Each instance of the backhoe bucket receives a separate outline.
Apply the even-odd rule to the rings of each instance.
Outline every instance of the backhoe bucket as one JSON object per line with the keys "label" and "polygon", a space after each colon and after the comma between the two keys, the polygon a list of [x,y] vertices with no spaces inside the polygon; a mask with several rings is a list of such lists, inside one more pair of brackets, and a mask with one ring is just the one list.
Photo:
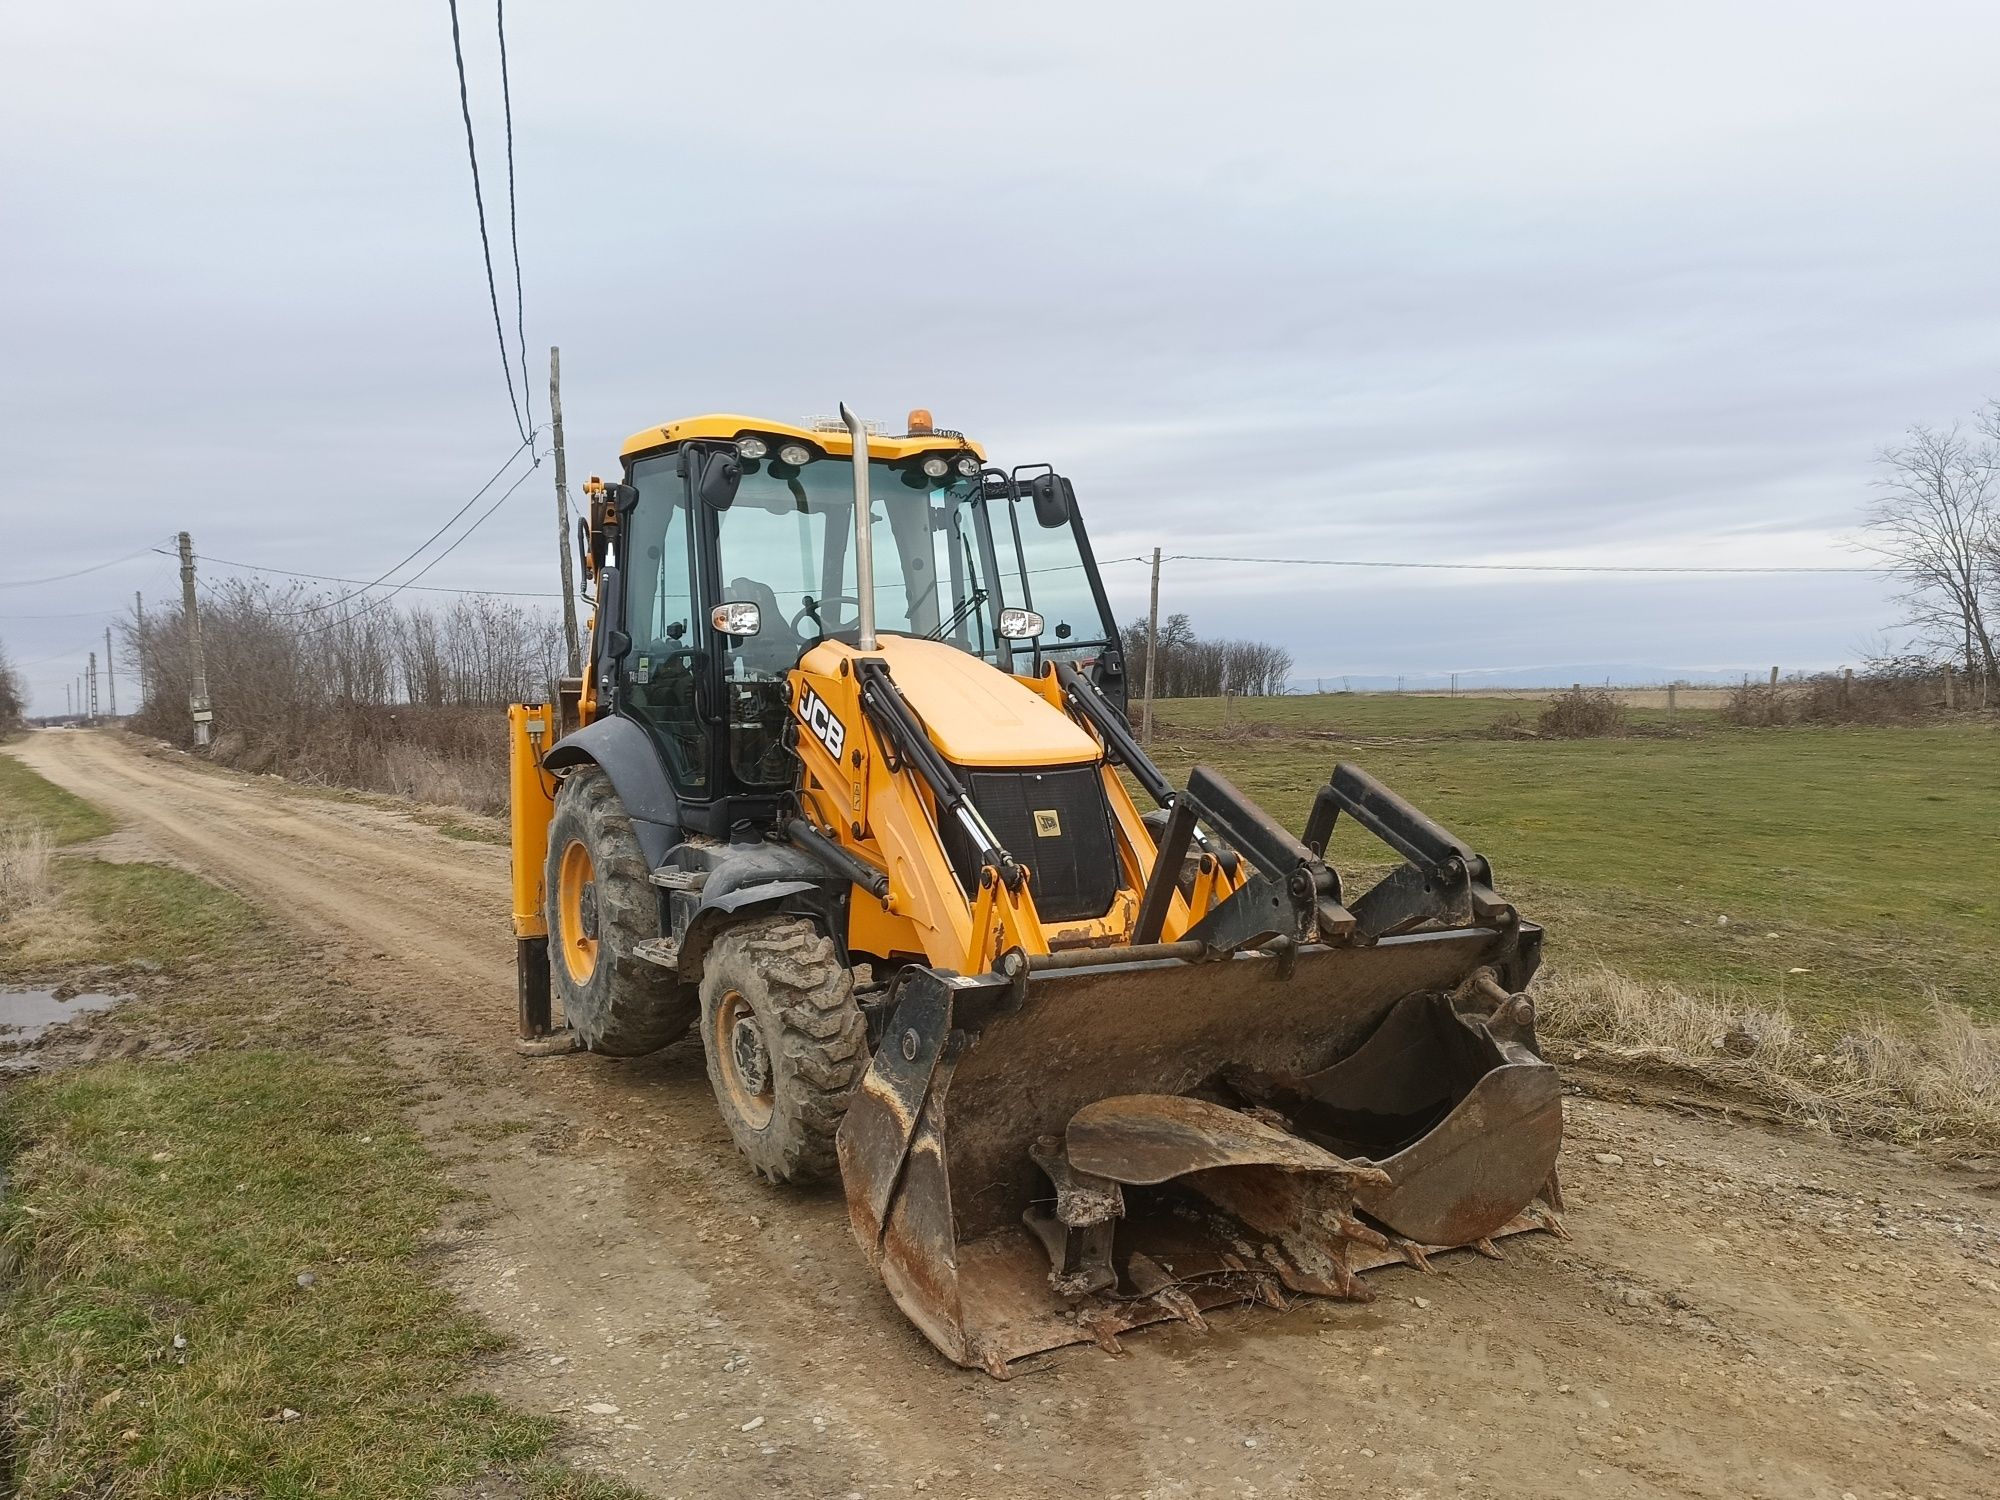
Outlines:
{"label": "backhoe bucket", "polygon": [[1246,1299],[1282,1307],[1288,1292],[1366,1299],[1357,1272],[1466,1245],[1494,1252],[1492,1239],[1556,1222],[1561,1103],[1556,1073],[1534,1050],[1532,1003],[1514,990],[1532,973],[1538,929],[1517,921],[1209,959],[1132,958],[968,978],[915,967],[901,979],[884,1035],[838,1135],[853,1228],[902,1310],[953,1360],[1003,1376],[1013,1360],[1084,1340],[1115,1348],[1119,1332]]}

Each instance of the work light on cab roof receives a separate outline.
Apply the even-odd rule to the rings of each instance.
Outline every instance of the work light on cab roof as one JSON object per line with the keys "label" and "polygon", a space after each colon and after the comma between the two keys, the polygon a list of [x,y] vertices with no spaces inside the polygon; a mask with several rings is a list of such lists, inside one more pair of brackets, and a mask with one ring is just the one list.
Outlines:
{"label": "work light on cab roof", "polygon": [[[1364,1272],[1539,1229],[1560,1232],[1561,1087],[1537,1045],[1531,997],[1542,933],[1498,895],[1487,860],[1355,766],[1336,765],[1296,836],[1205,766],[1176,789],[1130,732],[1121,640],[1070,482],[1047,463],[991,464],[984,448],[917,409],[895,435],[842,409],[838,418],[795,424],[722,412],[647,427],[625,442],[617,481],[591,480],[579,549],[596,602],[587,671],[561,685],[557,736],[540,704],[511,710],[514,892],[523,1045],[633,1056],[698,1030],[717,1106],[743,1156],[773,1183],[840,1175],[855,1235],[898,1305],[949,1358],[1003,1377],[1021,1357],[1167,1320],[1201,1327],[1205,1309],[1244,1300],[1282,1307],[1289,1292],[1365,1300]],[[1350,894],[1328,847],[1343,822],[1388,846],[1390,873]]]}

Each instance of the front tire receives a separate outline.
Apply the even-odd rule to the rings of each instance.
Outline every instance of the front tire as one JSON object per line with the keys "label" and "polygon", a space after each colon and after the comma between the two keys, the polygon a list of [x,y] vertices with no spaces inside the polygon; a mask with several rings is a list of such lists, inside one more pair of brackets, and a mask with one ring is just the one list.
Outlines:
{"label": "front tire", "polygon": [[545,881],[552,987],[561,1004],[566,1022],[586,1049],[614,1056],[636,1056],[658,1050],[684,1034],[697,1016],[700,1004],[693,988],[635,955],[638,943],[659,937],[658,901],[631,822],[605,773],[593,765],[572,770],[560,786],[550,826]]}
{"label": "front tire", "polygon": [[850,1096],[868,1064],[865,1020],[853,997],[853,976],[830,939],[802,917],[772,917],[748,921],[720,935],[707,952],[701,985],[702,1033],[710,1081],[731,1136],[756,1170],[771,1182],[807,1183],[833,1176],[837,1167],[834,1138]]}

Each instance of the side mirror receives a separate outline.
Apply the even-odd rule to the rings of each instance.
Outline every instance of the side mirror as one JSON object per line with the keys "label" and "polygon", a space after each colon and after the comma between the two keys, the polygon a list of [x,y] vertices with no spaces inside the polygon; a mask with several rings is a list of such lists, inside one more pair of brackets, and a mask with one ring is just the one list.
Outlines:
{"label": "side mirror", "polygon": [[761,627],[761,611],[759,605],[753,602],[738,601],[719,604],[711,610],[711,625],[717,632],[734,637],[756,636]]}
{"label": "side mirror", "polygon": [[741,463],[734,453],[718,453],[710,456],[702,466],[697,484],[698,497],[704,504],[717,511],[725,511],[733,504],[742,476]]}
{"label": "side mirror", "polygon": [[[997,633],[1007,640],[1030,640],[1040,636],[1045,626],[1044,617],[1037,612],[1027,609],[1010,607],[1001,609],[998,619]],[[1058,627],[1065,632],[1067,627]]]}
{"label": "side mirror", "polygon": [[1049,472],[1037,477],[1031,482],[1031,492],[1038,524],[1046,529],[1057,529],[1070,523],[1074,508],[1074,493],[1070,480]]}
{"label": "side mirror", "polygon": [[631,652],[632,638],[626,631],[611,629],[605,633],[604,655],[610,661],[621,661]]}

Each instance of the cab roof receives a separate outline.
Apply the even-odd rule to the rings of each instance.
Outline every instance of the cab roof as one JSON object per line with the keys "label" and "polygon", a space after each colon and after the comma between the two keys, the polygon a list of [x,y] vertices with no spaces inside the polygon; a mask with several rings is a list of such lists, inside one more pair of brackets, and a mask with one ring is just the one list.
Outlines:
{"label": "cab roof", "polygon": [[[853,443],[845,426],[809,427],[741,414],[718,413],[688,417],[639,431],[628,438],[621,449],[621,458],[629,458],[686,441],[700,439],[731,441],[750,434],[783,440],[798,440],[829,456],[850,457]],[[987,455],[982,445],[948,431],[916,435],[893,435],[869,431],[870,457],[894,460],[929,451],[971,452],[984,461]]]}

